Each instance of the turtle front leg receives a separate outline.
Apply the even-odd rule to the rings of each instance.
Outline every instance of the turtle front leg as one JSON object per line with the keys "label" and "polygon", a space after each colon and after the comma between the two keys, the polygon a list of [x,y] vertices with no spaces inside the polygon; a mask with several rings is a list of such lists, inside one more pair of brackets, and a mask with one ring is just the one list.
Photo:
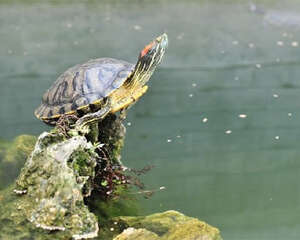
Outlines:
{"label": "turtle front leg", "polygon": [[88,132],[88,129],[89,125],[92,125],[100,121],[106,117],[109,112],[111,112],[111,105],[110,100],[106,105],[96,112],[92,113],[89,113],[78,119],[75,124],[75,130],[79,131],[80,132]]}

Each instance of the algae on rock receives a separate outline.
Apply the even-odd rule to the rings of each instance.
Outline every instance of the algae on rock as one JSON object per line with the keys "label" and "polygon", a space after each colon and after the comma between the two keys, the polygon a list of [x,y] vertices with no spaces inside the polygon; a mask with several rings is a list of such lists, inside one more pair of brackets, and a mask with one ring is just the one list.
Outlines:
{"label": "algae on rock", "polygon": [[121,234],[114,238],[114,240],[133,240],[137,239],[170,240],[195,240],[193,239],[202,240],[221,240],[220,231],[216,228],[211,226],[206,223],[199,220],[195,218],[185,216],[185,215],[176,211],[165,211],[167,212],[153,214],[148,216],[134,217],[118,217],[114,219],[118,224],[120,226],[120,230],[125,229]]}

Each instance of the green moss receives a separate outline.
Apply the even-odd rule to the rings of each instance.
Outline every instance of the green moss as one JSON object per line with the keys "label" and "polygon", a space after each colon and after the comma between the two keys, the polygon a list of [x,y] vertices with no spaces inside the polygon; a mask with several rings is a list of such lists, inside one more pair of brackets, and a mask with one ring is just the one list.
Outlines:
{"label": "green moss", "polygon": [[69,165],[74,170],[76,175],[81,176],[89,176],[92,174],[90,166],[90,160],[89,162],[90,157],[91,157],[89,153],[85,151],[77,151],[73,153],[70,158]]}
{"label": "green moss", "polygon": [[121,222],[127,227],[141,228],[145,228],[150,231],[157,233],[158,235],[162,235],[165,234],[174,223],[179,223],[184,222],[190,219],[190,218],[184,215],[174,211],[168,211],[166,212],[154,214],[148,216],[134,217],[120,217],[115,220],[117,220]]}
{"label": "green moss", "polygon": [[[221,240],[221,238],[219,230],[195,218],[188,217],[178,212],[174,211],[165,211],[167,212],[153,214],[148,216],[136,217],[118,217],[114,219],[123,229],[130,227],[137,229],[145,229],[151,232],[156,234],[160,240],[183,240],[181,239],[190,240],[198,239],[201,240]],[[128,240],[133,238],[122,238]]]}
{"label": "green moss", "polygon": [[215,228],[210,226],[204,222],[202,222],[196,219],[191,219],[181,223],[177,224],[169,229],[167,233],[166,234],[162,236],[161,240],[182,240],[180,239],[192,240],[196,239],[203,240],[221,240],[221,238],[219,230]]}

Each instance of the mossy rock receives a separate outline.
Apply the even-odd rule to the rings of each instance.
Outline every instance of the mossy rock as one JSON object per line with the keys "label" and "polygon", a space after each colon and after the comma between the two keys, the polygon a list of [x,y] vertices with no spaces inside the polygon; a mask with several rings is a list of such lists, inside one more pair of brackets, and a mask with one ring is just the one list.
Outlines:
{"label": "mossy rock", "polygon": [[[67,233],[75,239],[90,238],[98,235],[98,225],[96,216],[90,212],[84,202],[84,195],[88,195],[91,193],[90,182],[95,175],[94,171],[96,164],[96,155],[94,149],[95,147],[82,136],[78,136],[63,140],[57,139],[55,134],[45,132],[39,136],[35,148],[26,162],[16,182],[15,193],[19,194],[21,199],[20,206],[27,220],[37,227],[45,230],[60,231]],[[82,169],[73,169],[74,166],[78,167],[80,165]]]}
{"label": "mossy rock", "polygon": [[188,240],[195,240],[193,239],[202,240],[221,240],[221,238],[220,233],[218,229],[211,226],[204,222],[200,221],[197,219],[193,219],[189,220],[185,221],[187,222],[179,223],[170,228],[168,232],[162,236],[161,240],[179,240],[183,239]]}
{"label": "mossy rock", "polygon": [[27,220],[25,215],[21,208],[24,204],[23,199],[18,196],[13,192],[14,186],[12,185],[0,192],[0,239],[18,240],[30,239],[39,240],[68,239],[68,233],[61,231],[52,232],[43,230],[44,229],[37,228],[29,221]]}
{"label": "mossy rock", "polygon": [[[157,235],[159,240],[195,240],[193,239],[202,240],[221,240],[220,232],[217,228],[210,226],[210,225],[195,218],[185,216],[185,215],[176,211],[165,211],[167,212],[153,214],[148,216],[138,217],[118,217],[114,219],[119,225],[125,229],[129,227],[136,229],[145,229]],[[115,238],[115,240],[120,240],[118,239],[127,240],[131,240],[133,235],[129,234],[127,238],[125,236],[124,232]],[[148,237],[148,232],[146,232],[145,240],[147,235]]]}
{"label": "mossy rock", "polygon": [[157,240],[159,239],[158,235],[145,229],[139,229],[131,228],[127,228],[120,234],[116,237],[115,236],[114,240]]}

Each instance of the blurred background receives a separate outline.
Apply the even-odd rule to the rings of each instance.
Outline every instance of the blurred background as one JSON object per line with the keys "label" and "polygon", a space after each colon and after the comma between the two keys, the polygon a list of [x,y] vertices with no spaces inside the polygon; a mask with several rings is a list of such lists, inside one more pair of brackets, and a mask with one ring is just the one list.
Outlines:
{"label": "blurred background", "polygon": [[151,0],[83,0],[73,1],[69,0],[43,1],[0,0],[0,138],[8,141],[21,134],[38,135],[49,128],[34,117],[33,112],[40,102],[42,95],[60,74],[73,65],[98,57],[111,57],[135,63],[140,50],[151,40],[165,31],[169,37],[169,47],[162,63],[151,78],[149,91],[128,113],[126,142],[123,152],[123,163],[130,167],[141,168],[148,164],[156,166],[142,179],[150,190],[164,186],[166,190],[158,192],[148,200],[141,200],[146,214],[171,209],[180,211],[187,215],[197,217],[219,228],[224,239],[236,240],[271,239],[300,239],[300,190],[299,186],[300,170],[300,99],[300,6],[298,0],[247,1],[243,0]]}

